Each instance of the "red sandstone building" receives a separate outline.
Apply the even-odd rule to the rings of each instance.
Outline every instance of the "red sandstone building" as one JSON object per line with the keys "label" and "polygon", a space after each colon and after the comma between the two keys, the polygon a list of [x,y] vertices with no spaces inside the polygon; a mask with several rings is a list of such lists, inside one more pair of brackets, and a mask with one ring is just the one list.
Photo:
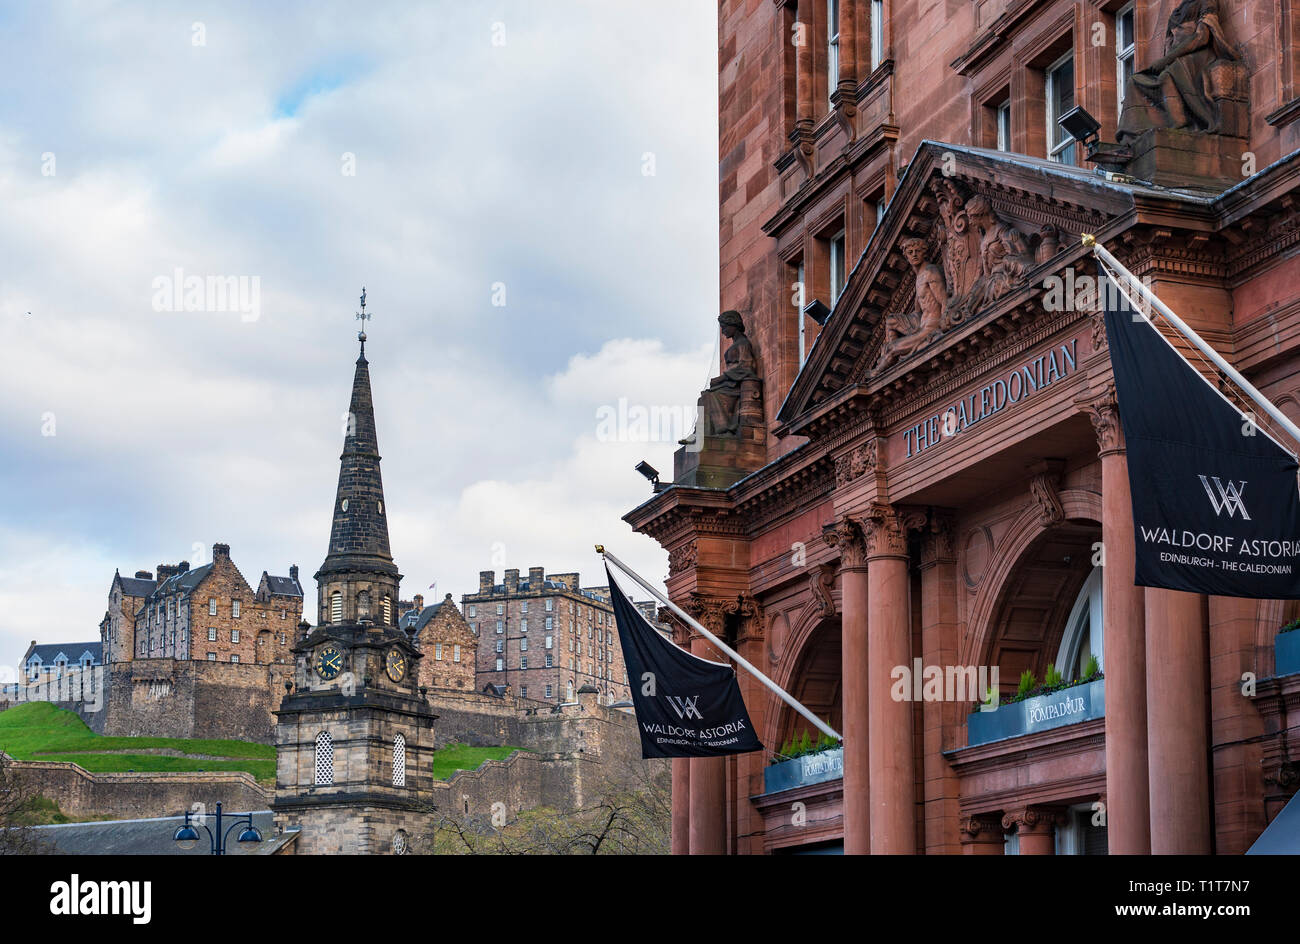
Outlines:
{"label": "red sandstone building", "polygon": [[[670,551],[669,594],[845,735],[842,760],[832,752],[770,767],[765,754],[674,761],[673,838],[675,852],[1085,853],[1243,853],[1295,791],[1300,772],[1286,718],[1300,707],[1300,664],[1287,665],[1277,631],[1300,613],[1296,603],[1203,596],[1135,587],[1127,464],[1100,315],[1050,298],[1051,281],[1091,273],[1079,236],[1091,232],[1292,417],[1300,420],[1300,228],[1296,208],[1300,155],[1300,7],[1249,0],[1126,3],[1085,0],[920,4],[896,0],[724,0],[719,4],[721,303],[745,322],[706,400],[702,449],[680,453],[673,482],[626,517]],[[934,696],[897,682],[899,670],[998,669],[1001,697],[1011,696],[1023,671],[1085,680],[1093,656],[1104,676],[979,717],[975,686]],[[774,750],[801,734],[806,723],[741,672],[746,705],[765,745]],[[1077,104],[1099,120],[1108,175],[1056,123]],[[831,309],[822,326],[802,308],[815,299]]]}

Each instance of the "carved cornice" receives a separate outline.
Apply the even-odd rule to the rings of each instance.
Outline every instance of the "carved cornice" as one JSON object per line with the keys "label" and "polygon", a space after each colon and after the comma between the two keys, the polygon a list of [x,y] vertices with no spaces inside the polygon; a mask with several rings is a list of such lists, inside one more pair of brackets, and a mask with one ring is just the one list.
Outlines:
{"label": "carved cornice", "polygon": [[824,527],[822,532],[823,538],[828,545],[838,550],[840,555],[841,569],[848,570],[856,570],[865,568],[867,564],[867,546],[864,532],[860,523],[846,516],[833,523]]}

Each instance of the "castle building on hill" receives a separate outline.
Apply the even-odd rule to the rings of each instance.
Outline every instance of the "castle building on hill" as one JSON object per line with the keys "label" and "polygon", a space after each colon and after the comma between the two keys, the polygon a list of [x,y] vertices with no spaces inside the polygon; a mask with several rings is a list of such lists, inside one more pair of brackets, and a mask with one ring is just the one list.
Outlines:
{"label": "castle building on hill", "polygon": [[213,544],[212,562],[192,569],[188,561],[158,565],[157,576],[142,570],[129,579],[116,572],[109,590],[109,607],[99,627],[106,660],[109,664],[144,659],[204,660],[213,662],[267,664],[287,662],[297,625],[302,618],[303,594],[296,565],[290,567],[289,576],[273,576],[264,570],[255,591],[231,559],[229,544]]}
{"label": "castle building on hill", "polygon": [[610,604],[608,587],[580,588],[578,573],[545,574],[544,567],[531,567],[525,580],[517,569],[506,569],[502,584],[495,583],[495,571],[481,571],[479,592],[461,596],[465,617],[478,640],[476,687],[481,691],[486,685],[507,686],[519,697],[553,704],[573,703],[579,689],[588,684],[598,690],[603,705],[623,701],[630,697],[628,678]]}

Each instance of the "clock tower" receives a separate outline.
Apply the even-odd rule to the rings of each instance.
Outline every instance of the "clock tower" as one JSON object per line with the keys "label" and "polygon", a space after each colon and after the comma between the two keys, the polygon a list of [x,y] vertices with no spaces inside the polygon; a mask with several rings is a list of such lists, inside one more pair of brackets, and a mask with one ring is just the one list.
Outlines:
{"label": "clock tower", "polygon": [[[408,834],[427,811],[432,779],[433,722],[436,718],[417,682],[416,664],[422,655],[397,623],[400,575],[390,549],[368,363],[363,329],[348,412],[344,415],[344,439],[327,556],[316,574],[319,600],[318,625],[306,626],[294,648],[295,676],[276,716],[277,774],[275,820],[282,827],[302,827],[296,851],[306,854],[355,854],[403,852]],[[358,318],[367,319],[364,289]]]}

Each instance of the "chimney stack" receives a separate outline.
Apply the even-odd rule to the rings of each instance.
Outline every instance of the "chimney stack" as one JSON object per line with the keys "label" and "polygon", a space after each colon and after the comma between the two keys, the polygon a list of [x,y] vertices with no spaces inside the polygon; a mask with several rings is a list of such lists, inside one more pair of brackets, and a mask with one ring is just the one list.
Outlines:
{"label": "chimney stack", "polygon": [[141,570],[137,570],[135,573],[135,579],[153,580],[153,576],[152,572]]}
{"label": "chimney stack", "polygon": [[177,568],[173,565],[169,565],[161,563],[155,568],[158,576],[158,583],[161,584],[177,572]]}
{"label": "chimney stack", "polygon": [[537,592],[542,589],[544,581],[544,567],[529,567],[529,588],[531,592]]}
{"label": "chimney stack", "polygon": [[495,584],[495,572],[492,570],[480,571],[479,593],[490,593]]}
{"label": "chimney stack", "polygon": [[223,543],[215,543],[212,548],[212,555],[214,563],[219,558],[229,559],[230,555],[230,545]]}
{"label": "chimney stack", "polygon": [[417,613],[422,612],[424,605],[424,599],[422,594],[414,594],[414,608]]}
{"label": "chimney stack", "polygon": [[508,594],[512,594],[517,593],[519,581],[519,569],[508,569],[504,571],[504,581],[505,589]]}
{"label": "chimney stack", "polygon": [[188,572],[190,568],[190,563],[187,561],[181,561],[177,566],[177,572],[182,574]]}
{"label": "chimney stack", "polygon": [[299,570],[298,565],[294,564],[289,568],[290,577],[293,581],[298,582],[299,574]]}

